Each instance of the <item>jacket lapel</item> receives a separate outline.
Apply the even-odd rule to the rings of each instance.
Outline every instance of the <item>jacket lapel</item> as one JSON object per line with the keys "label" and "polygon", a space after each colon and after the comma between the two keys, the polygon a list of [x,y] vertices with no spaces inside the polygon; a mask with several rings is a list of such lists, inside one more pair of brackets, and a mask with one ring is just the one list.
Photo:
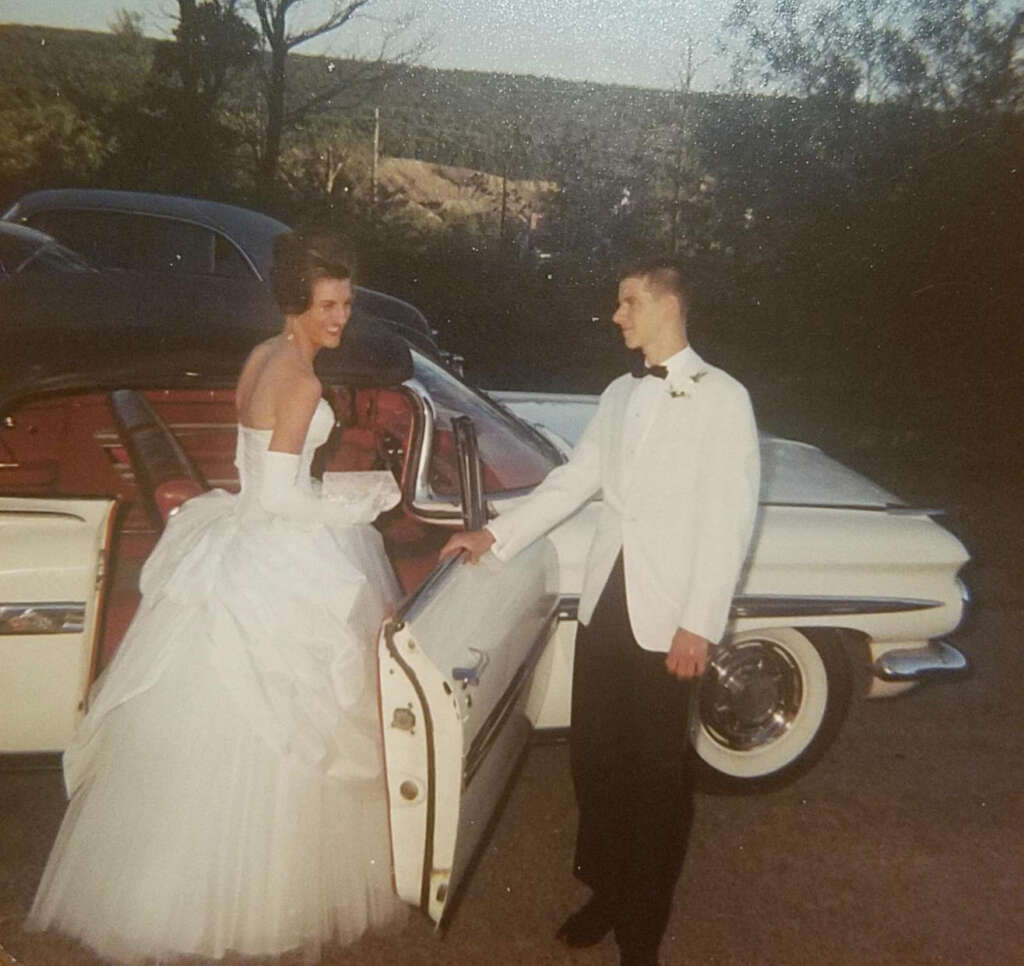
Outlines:
{"label": "jacket lapel", "polygon": [[622,457],[623,431],[627,406],[633,384],[632,376],[626,375],[613,384],[609,400],[609,410],[601,444],[603,448],[602,456],[605,467],[602,483],[606,492],[610,490],[613,502],[620,502],[622,494],[626,492],[628,468],[623,466]]}

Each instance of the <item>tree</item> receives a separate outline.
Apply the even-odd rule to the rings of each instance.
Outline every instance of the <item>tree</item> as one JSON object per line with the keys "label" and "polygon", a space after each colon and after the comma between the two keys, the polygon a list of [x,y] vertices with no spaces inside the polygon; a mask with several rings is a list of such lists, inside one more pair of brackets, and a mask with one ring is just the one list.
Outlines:
{"label": "tree", "polygon": [[895,101],[924,107],[986,109],[1019,104],[1022,81],[1019,61],[1023,15],[1004,0],[848,0],[845,4],[815,0],[779,0],[768,13],[756,0],[735,0],[726,26],[746,38],[748,52],[761,67],[763,84],[774,84],[803,97],[823,97],[836,101]]}
{"label": "tree", "polygon": [[260,35],[239,14],[240,0],[179,0],[174,42],[157,44],[153,68],[147,82],[143,106],[145,117],[126,137],[132,143],[127,168],[133,167],[145,179],[164,190],[198,193],[217,192],[222,187],[225,171],[235,167],[227,162],[237,139],[222,103],[231,82],[253,67]]}
{"label": "tree", "polygon": [[7,188],[17,186],[14,196],[23,188],[66,183],[88,183],[105,159],[108,147],[104,134],[94,124],[83,118],[73,105],[59,103],[20,105],[0,110],[0,143],[5,147],[0,154],[0,182]]}
{"label": "tree", "polygon": [[10,34],[0,59],[0,143],[5,147],[0,165],[5,192],[43,185],[101,182],[110,160],[120,152],[141,98],[152,61],[152,42],[142,36],[140,17],[122,10],[111,25],[111,36],[67,32],[39,33],[28,27]]}
{"label": "tree", "polygon": [[[283,140],[287,130],[346,95],[362,96],[382,79],[390,42],[410,26],[411,18],[402,18],[390,24],[375,59],[356,63],[348,62],[341,68],[335,64],[326,79],[322,78],[302,100],[289,103],[287,63],[290,52],[311,40],[341,30],[370,5],[374,0],[332,0],[326,17],[317,23],[295,30],[290,29],[289,16],[302,8],[312,6],[305,0],[253,0],[264,42],[269,52],[269,61],[262,78],[266,115],[259,162],[259,180],[264,194],[270,191],[277,176]],[[414,51],[407,50],[394,56],[395,60],[408,59]]]}
{"label": "tree", "polygon": [[212,115],[232,72],[242,70],[250,66],[259,41],[259,34],[239,14],[239,0],[178,0],[179,22],[174,31],[176,42],[167,52],[165,65],[174,69],[180,77],[187,112],[208,117]]}
{"label": "tree", "polygon": [[719,133],[710,154],[729,166],[755,217],[741,284],[769,318],[786,320],[790,353],[804,373],[826,374],[825,395],[835,399],[844,384],[858,391],[847,395],[877,430],[887,424],[894,447],[932,418],[921,406],[930,391],[955,399],[964,382],[996,384],[1010,366],[992,351],[1021,295],[1019,242],[1024,203],[1014,179],[1021,151],[1021,13],[1004,0],[852,0],[844,5],[784,0],[766,12],[751,0],[737,0],[730,26],[747,39],[751,56],[761,67],[763,85],[778,96],[744,99],[749,109],[747,129]]}

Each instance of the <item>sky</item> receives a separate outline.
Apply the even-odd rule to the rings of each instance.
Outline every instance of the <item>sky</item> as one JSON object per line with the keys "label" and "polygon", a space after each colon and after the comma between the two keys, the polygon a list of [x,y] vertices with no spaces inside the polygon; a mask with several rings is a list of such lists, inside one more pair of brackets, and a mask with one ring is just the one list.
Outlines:
{"label": "sky", "polygon": [[[692,41],[696,88],[710,90],[728,81],[728,60],[716,52],[716,42],[732,0],[472,0],[372,0],[367,13],[393,16],[414,7],[420,11],[420,24],[432,33],[432,47],[418,62],[430,66],[552,76],[560,78],[647,87],[675,87],[682,72],[688,39]],[[174,23],[175,0],[0,0],[0,22],[17,22],[106,31],[121,7],[142,13],[144,31],[150,36],[167,36]],[[378,48],[378,20],[369,16],[353,30],[349,25],[337,33],[327,49],[312,42],[297,52],[373,56]],[[302,6],[312,11],[328,9],[331,0],[304,0]]]}

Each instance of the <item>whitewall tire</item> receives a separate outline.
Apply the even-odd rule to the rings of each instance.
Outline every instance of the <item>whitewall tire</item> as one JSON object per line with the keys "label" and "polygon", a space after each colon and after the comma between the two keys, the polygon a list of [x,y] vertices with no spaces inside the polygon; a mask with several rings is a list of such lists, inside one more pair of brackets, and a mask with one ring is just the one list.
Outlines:
{"label": "whitewall tire", "polygon": [[848,709],[852,686],[851,668],[838,634],[831,631],[784,628],[739,633],[722,644],[700,686],[691,733],[692,742],[714,785],[729,790],[744,790],[777,785],[798,776],[816,761],[836,736]]}

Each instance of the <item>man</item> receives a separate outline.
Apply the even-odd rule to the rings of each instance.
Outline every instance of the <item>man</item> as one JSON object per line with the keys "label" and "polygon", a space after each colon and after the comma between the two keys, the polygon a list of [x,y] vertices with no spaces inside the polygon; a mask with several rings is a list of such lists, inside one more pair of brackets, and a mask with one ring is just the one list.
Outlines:
{"label": "man", "polygon": [[759,475],[756,429],[747,392],[736,380],[700,359],[687,340],[688,291],[678,265],[659,258],[636,265],[622,276],[614,318],[628,347],[642,351],[646,369],[614,380],[602,395],[597,411],[566,465],[556,468],[528,499],[477,531],[453,535],[442,554],[466,550],[473,562],[489,550],[506,560],[601,491],[604,507],[589,552],[580,604],[573,679],[571,761],[580,816],[574,873],[594,891],[590,900],[566,920],[557,935],[571,947],[590,946],[614,930],[623,966],[655,966],[694,813],[688,726],[690,696],[708,661],[709,648],[722,636],[755,520]]}

